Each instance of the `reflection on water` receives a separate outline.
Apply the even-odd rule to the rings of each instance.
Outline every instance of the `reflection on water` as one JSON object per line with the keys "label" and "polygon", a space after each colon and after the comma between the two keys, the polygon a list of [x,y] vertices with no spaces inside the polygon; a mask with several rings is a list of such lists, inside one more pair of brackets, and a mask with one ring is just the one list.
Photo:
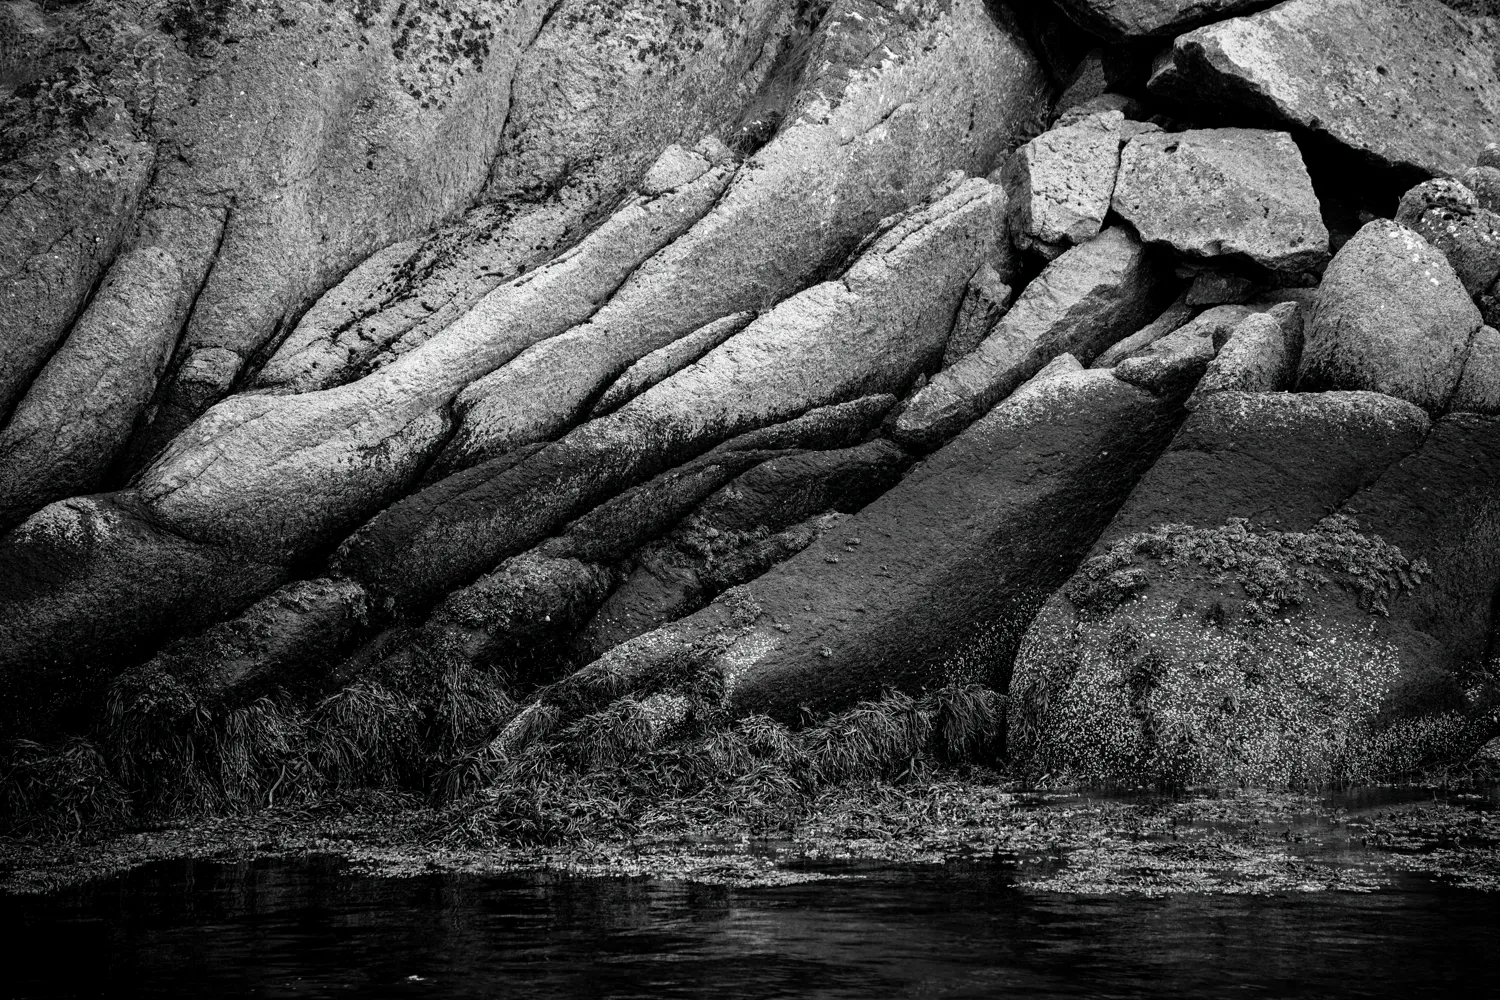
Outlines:
{"label": "reflection on water", "polygon": [[1029,894],[1015,889],[1009,867],[999,862],[863,872],[862,877],[777,888],[727,888],[640,879],[574,879],[558,876],[377,878],[352,874],[338,861],[179,862],[155,864],[114,881],[43,897],[0,898],[7,996],[169,995],[515,997],[964,997],[1489,996],[1499,990],[1500,899],[1414,877],[1376,894],[1324,893],[1275,897],[1185,896],[1157,899]]}

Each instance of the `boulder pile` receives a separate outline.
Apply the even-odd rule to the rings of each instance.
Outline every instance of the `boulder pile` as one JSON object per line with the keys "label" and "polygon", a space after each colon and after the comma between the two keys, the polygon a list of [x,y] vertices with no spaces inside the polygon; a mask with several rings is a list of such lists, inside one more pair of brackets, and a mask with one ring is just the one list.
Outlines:
{"label": "boulder pile", "polygon": [[[1400,778],[1465,759],[1500,729],[1500,93],[1500,11],[1437,0],[895,0],[750,1],[461,0],[118,5],[11,0],[0,8],[0,673],[0,739],[35,747],[87,740],[140,815],[267,801],[294,757],[305,794],[360,782],[430,788],[455,760],[508,760],[573,723],[642,704],[656,735],[762,714],[794,726],[884,695],[971,683],[1009,697],[1002,760],[1019,777],[1051,783],[1306,786]],[[335,731],[375,742],[341,756],[305,750]]]}

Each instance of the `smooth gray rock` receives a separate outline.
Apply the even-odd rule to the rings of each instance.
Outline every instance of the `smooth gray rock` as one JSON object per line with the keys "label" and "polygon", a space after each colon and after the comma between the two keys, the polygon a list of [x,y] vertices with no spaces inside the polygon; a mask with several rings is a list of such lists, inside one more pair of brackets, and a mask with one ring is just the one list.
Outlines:
{"label": "smooth gray rock", "polygon": [[646,390],[693,363],[743,329],[754,319],[754,313],[742,312],[711,322],[682,338],[646,356],[626,370],[604,393],[588,415],[590,419],[605,415]]}
{"label": "smooth gray rock", "polygon": [[1069,353],[1087,362],[1128,332],[1140,328],[1159,307],[1165,276],[1146,248],[1124,229],[1116,226],[1056,259],[1024,291],[987,339],[952,367],[939,373],[913,397],[894,423],[895,440],[916,451],[931,451],[958,433],[1059,355]]}
{"label": "smooth gray rock", "polygon": [[1494,61],[1500,30],[1493,20],[1467,17],[1433,0],[1290,0],[1264,11],[1203,27],[1178,37],[1173,45],[1170,73],[1153,76],[1152,89],[1183,88],[1168,95],[1225,107],[1238,107],[1247,113],[1316,132],[1383,165],[1431,175],[1453,174],[1473,164],[1481,148],[1500,132],[1500,71]]}
{"label": "smooth gray rock", "polygon": [[1269,392],[1291,389],[1301,352],[1303,319],[1301,307],[1295,303],[1282,303],[1264,312],[1253,313],[1237,323],[1203,375],[1187,405],[1192,410],[1210,395],[1224,391]]}
{"label": "smooth gray rock", "polygon": [[1060,0],[1064,9],[1084,27],[1110,38],[1132,38],[1174,35],[1186,29],[1241,13],[1263,5],[1266,0]]}
{"label": "smooth gray rock", "polygon": [[1367,225],[1339,251],[1325,273],[1309,323],[1298,378],[1299,390],[1368,389],[1414,402],[1430,412],[1441,412],[1458,383],[1471,336],[1481,325],[1482,317],[1444,256],[1414,232],[1394,222],[1378,220]]}
{"label": "smooth gray rock", "polygon": [[1009,198],[1011,235],[1017,247],[1052,260],[1071,246],[1087,242],[1102,230],[1119,168],[1123,113],[1105,112],[1066,126],[1050,130],[1020,147],[1005,164],[1001,177]]}
{"label": "smooth gray rock", "polygon": [[1241,258],[1271,270],[1294,271],[1315,267],[1327,260],[1329,238],[1310,179],[1297,146],[1288,133],[1228,128],[1138,135],[1121,153],[1119,180],[1113,195],[1112,210],[1135,226],[1143,241],[1164,243],[1193,258]]}

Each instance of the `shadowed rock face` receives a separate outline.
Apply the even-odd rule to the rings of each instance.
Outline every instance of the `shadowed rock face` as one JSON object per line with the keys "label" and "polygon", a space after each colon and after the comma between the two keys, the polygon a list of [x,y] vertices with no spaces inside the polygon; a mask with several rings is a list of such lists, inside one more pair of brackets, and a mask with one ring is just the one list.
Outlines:
{"label": "shadowed rock face", "polygon": [[1292,0],[1264,11],[1184,33],[1174,42],[1169,70],[1156,76],[1152,88],[1201,104],[1221,102],[1250,114],[1315,132],[1380,164],[1425,175],[1454,173],[1474,164],[1480,149],[1500,131],[1500,70],[1492,60],[1500,29],[1491,21],[1467,18],[1432,0]]}
{"label": "shadowed rock face", "polygon": [[1061,0],[1061,6],[1083,26],[1102,35],[1128,38],[1171,35],[1183,30],[1270,5],[1266,0]]}

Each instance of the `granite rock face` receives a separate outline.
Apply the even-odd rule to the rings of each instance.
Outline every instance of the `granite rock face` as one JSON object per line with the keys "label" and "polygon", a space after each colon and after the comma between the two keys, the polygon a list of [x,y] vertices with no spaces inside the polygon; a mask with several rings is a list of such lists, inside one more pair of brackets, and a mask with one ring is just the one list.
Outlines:
{"label": "granite rock face", "polygon": [[1456,389],[1472,335],[1482,325],[1482,317],[1444,256],[1417,234],[1398,224],[1382,220],[1367,224],[1336,256],[1326,271],[1309,324],[1298,379],[1299,390],[1369,389],[1408,400],[1432,412],[1441,412]]}
{"label": "granite rock face", "polygon": [[1074,124],[1050,130],[1018,149],[1007,163],[1001,176],[1010,201],[1010,223],[1013,242],[1020,248],[1053,259],[1070,247],[1090,241],[1102,230],[1119,170],[1123,115],[1117,112],[1092,115]]}
{"label": "granite rock face", "polygon": [[1112,210],[1134,226],[1145,242],[1167,244],[1190,258],[1236,258],[1271,270],[1294,271],[1317,267],[1328,259],[1328,237],[1302,156],[1289,134],[1245,129],[1216,129],[1140,135],[1130,141],[1121,155],[1119,182],[1114,191]]}
{"label": "granite rock face", "polygon": [[1187,32],[1174,41],[1169,73],[1160,74],[1153,86],[1202,103],[1220,102],[1252,115],[1310,131],[1369,158],[1374,163],[1423,175],[1451,175],[1474,164],[1480,150],[1500,132],[1500,71],[1493,59],[1500,29],[1492,20],[1466,17],[1433,0],[1291,0],[1263,11]]}

